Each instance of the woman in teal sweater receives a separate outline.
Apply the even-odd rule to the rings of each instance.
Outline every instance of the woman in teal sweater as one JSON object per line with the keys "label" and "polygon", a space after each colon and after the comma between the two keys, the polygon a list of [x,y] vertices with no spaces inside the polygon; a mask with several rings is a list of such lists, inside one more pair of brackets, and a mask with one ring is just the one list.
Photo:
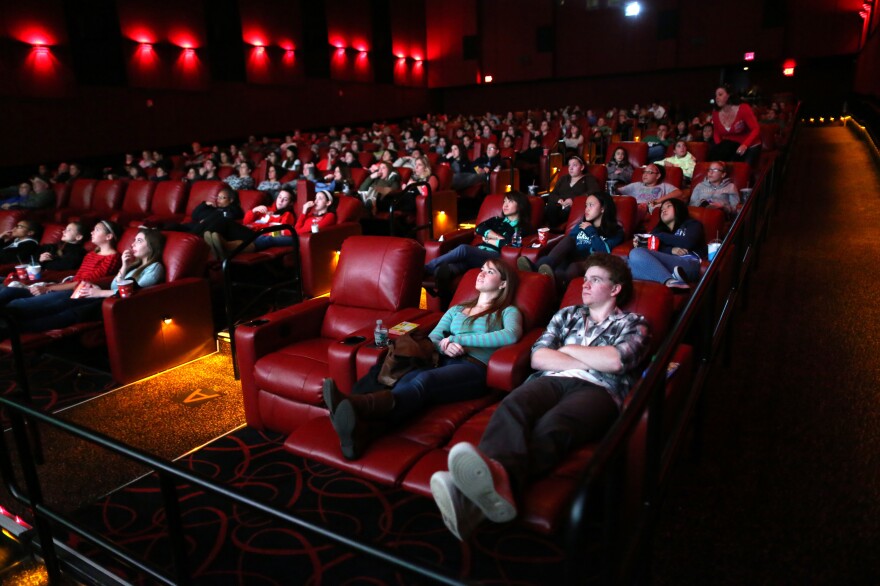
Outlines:
{"label": "woman in teal sweater", "polygon": [[365,394],[341,395],[330,378],[324,380],[323,394],[334,428],[339,436],[343,455],[349,459],[357,459],[379,428],[378,421],[393,425],[410,420],[415,414],[431,405],[464,401],[482,396],[486,391],[485,383],[487,364],[493,352],[499,348],[517,342],[522,334],[522,315],[513,304],[518,281],[517,272],[498,258],[485,261],[476,280],[477,298],[450,308],[429,335],[441,356],[439,365],[432,369],[414,369],[403,376],[392,389]]}

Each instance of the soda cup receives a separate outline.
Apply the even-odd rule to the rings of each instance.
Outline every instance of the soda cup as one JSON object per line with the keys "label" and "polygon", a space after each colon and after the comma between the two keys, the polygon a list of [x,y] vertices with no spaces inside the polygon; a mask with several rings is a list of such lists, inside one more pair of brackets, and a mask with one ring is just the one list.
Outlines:
{"label": "soda cup", "polygon": [[721,242],[719,241],[713,241],[708,244],[708,259],[710,262],[714,260],[717,255],[719,248],[720,250]]}
{"label": "soda cup", "polygon": [[538,229],[538,241],[541,246],[543,246],[546,244],[549,232],[549,228],[544,227]]}
{"label": "soda cup", "polygon": [[125,280],[118,283],[118,291],[120,298],[128,298],[132,296],[133,292],[133,280]]}
{"label": "soda cup", "polygon": [[28,280],[28,274],[27,269],[28,265],[23,264],[19,265],[16,265],[15,269],[17,277],[19,281],[24,281]]}
{"label": "soda cup", "polygon": [[35,282],[40,280],[41,276],[41,265],[37,264],[33,264],[26,267],[26,272],[28,277],[30,281]]}
{"label": "soda cup", "polygon": [[659,250],[660,245],[659,238],[654,235],[649,235],[647,241],[649,251],[650,250],[655,251]]}

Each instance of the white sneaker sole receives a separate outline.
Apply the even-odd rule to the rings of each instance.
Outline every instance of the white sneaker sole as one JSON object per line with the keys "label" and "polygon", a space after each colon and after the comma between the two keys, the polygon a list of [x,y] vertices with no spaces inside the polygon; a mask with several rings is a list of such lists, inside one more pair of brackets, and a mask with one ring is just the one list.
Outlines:
{"label": "white sneaker sole", "polygon": [[454,504],[452,491],[456,489],[451,476],[448,473],[438,472],[433,474],[430,480],[430,486],[433,497],[448,530],[460,541],[464,541],[459,531],[457,511]]}
{"label": "white sneaker sole", "polygon": [[485,461],[468,445],[463,442],[453,447],[449,455],[449,469],[456,486],[466,497],[477,505],[488,519],[496,523],[503,523],[511,521],[516,518],[517,514],[515,505],[504,498],[496,491],[491,471]]}

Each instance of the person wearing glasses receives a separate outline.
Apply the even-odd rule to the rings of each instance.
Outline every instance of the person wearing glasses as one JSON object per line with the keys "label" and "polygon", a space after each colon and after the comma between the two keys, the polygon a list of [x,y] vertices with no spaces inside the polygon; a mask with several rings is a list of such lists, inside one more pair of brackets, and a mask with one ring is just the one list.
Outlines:
{"label": "person wearing glasses", "polygon": [[740,201],[739,192],[728,176],[725,163],[718,161],[714,161],[709,164],[706,177],[692,189],[689,205],[695,207],[713,207],[723,210],[729,220],[736,215]]}
{"label": "person wearing glasses", "polygon": [[39,254],[39,239],[40,226],[35,220],[20,219],[13,228],[0,236],[0,263],[16,263],[29,262],[32,255]]}
{"label": "person wearing glasses", "polygon": [[447,527],[459,539],[464,541],[485,518],[497,523],[508,522],[517,517],[517,501],[530,481],[552,472],[573,450],[602,437],[615,421],[646,356],[650,332],[644,316],[622,311],[620,307],[630,300],[633,290],[632,275],[624,260],[611,254],[597,253],[588,258],[582,293],[582,304],[565,307],[554,315],[544,333],[532,347],[531,366],[539,372],[506,396],[492,416],[477,446],[464,442],[455,444],[449,452],[448,471],[435,472],[430,481],[432,493]]}
{"label": "person wearing glasses", "polygon": [[663,181],[664,176],[662,167],[652,163],[647,165],[643,168],[641,181],[637,181],[616,189],[619,195],[632,195],[638,202],[638,215],[637,219],[639,223],[658,206],[669,199],[677,199],[685,201],[686,196],[681,190],[670,184]]}

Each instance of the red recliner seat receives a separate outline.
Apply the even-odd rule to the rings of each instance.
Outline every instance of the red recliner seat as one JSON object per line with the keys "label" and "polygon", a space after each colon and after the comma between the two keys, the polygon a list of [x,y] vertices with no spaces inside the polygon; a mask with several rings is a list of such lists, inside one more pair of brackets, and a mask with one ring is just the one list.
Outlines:
{"label": "red recliner seat", "polygon": [[338,258],[338,252],[348,237],[362,234],[359,220],[363,212],[363,206],[359,199],[350,197],[341,197],[337,200],[336,211],[337,223],[318,232],[298,236],[299,244],[299,260],[292,259],[292,248],[288,246],[276,246],[257,252],[243,253],[234,257],[232,262],[236,265],[252,266],[281,260],[288,267],[294,267],[296,262],[300,262],[303,292],[306,297],[315,297],[326,294],[330,289]]}
{"label": "red recliner seat", "polygon": [[55,210],[54,221],[59,222],[66,222],[69,217],[73,215],[77,215],[86,212],[91,208],[93,195],[98,182],[97,180],[89,179],[78,179],[72,182],[70,192],[70,196],[66,207]]}
{"label": "red recliner seat", "polygon": [[90,209],[79,214],[73,214],[68,217],[68,221],[79,221],[88,226],[92,226],[100,219],[110,219],[119,208],[126,192],[127,184],[121,180],[102,180],[97,182],[93,195]]}
{"label": "red recliner seat", "polygon": [[150,226],[158,226],[167,222],[180,221],[183,216],[181,212],[187,195],[187,184],[181,181],[174,181],[170,180],[158,183],[153,194],[149,213],[146,218],[134,219],[135,223]]}
{"label": "red recliner seat", "polygon": [[[749,187],[751,176],[751,169],[747,163],[741,162],[726,162],[725,165],[727,169],[727,176],[734,184],[739,191]],[[696,186],[706,178],[709,166],[713,162],[709,162],[696,163],[692,179],[692,186]]]}
{"label": "red recliner seat", "polygon": [[[543,217],[544,202],[542,198],[532,195],[528,199],[531,206],[531,224],[524,232],[522,248],[504,247],[500,257],[513,266],[523,250],[528,249],[536,240],[536,228],[541,225]],[[460,229],[445,234],[443,242],[432,240],[425,243],[426,261],[432,260],[452,250],[459,245],[464,244],[475,245],[481,243],[481,237],[476,236],[474,229]],[[487,195],[481,205],[475,222],[476,226],[489,218],[502,215],[503,194]],[[439,300],[435,297],[428,296],[427,301],[428,308],[434,311],[440,310]],[[433,276],[425,278],[424,285],[427,289],[431,289],[435,287]]]}
{"label": "red recliner seat", "polygon": [[341,340],[352,335],[363,335],[369,341],[378,318],[390,325],[406,320],[414,321],[425,312],[416,308],[419,302],[421,276],[424,269],[424,249],[412,240],[388,237],[352,236],[344,242],[329,297],[317,298],[265,315],[266,323],[240,326],[235,332],[246,418],[250,426],[289,433],[313,418],[325,414],[321,392],[322,379],[332,375],[342,389],[350,389],[355,377],[355,356],[359,346],[368,343],[342,344]]}
{"label": "red recliner seat", "polygon": [[157,182],[145,180],[135,180],[128,183],[122,203],[122,208],[114,212],[110,215],[109,219],[117,223],[121,226],[126,226],[131,222],[145,218],[149,213],[154,193],[158,184]]}
{"label": "red recliner seat", "polygon": [[[103,321],[79,323],[66,328],[43,332],[22,334],[21,341],[26,350],[42,347],[62,338],[77,336],[88,337],[91,346],[106,339],[113,376],[117,382],[126,383],[161,371],[204,355],[216,349],[208,283],[204,276],[208,253],[205,242],[194,235],[177,232],[165,232],[166,243],[163,253],[163,262],[166,272],[166,282],[137,292],[129,299],[109,298],[103,301]],[[138,232],[132,227],[120,237],[119,249],[128,248]],[[0,343],[0,351],[11,352],[11,343],[7,340]],[[166,317],[171,319],[170,324],[165,324]]]}
{"label": "red recliner seat", "polygon": [[[456,429],[475,413],[496,402],[501,395],[491,392],[481,398],[433,407],[419,415],[410,422],[374,440],[361,458],[355,461],[346,461],[341,452],[338,439],[327,415],[314,419],[293,432],[284,444],[286,448],[295,453],[327,464],[339,469],[388,485],[397,485],[412,465],[428,452],[446,444]],[[514,304],[522,311],[524,337],[517,343],[497,350],[490,359],[487,371],[487,385],[490,390],[510,391],[524,380],[529,371],[529,350],[547,323],[553,310],[553,285],[550,279],[538,273],[522,274]],[[475,282],[480,270],[472,269],[464,275],[453,299],[453,305],[475,297]],[[370,347],[363,347],[357,352],[358,375],[362,376],[383,354]],[[443,315],[438,313],[416,320],[429,333]]]}
{"label": "red recliner seat", "polygon": [[[551,474],[534,482],[526,491],[520,504],[519,521],[541,532],[550,533],[558,530],[561,524],[561,515],[568,507],[580,479],[580,474],[587,465],[598,444],[590,444],[577,450]],[[496,406],[494,405],[479,412],[458,428],[445,446],[428,452],[414,465],[403,481],[402,488],[430,497],[430,477],[435,472],[447,469],[448,449],[462,441],[478,444]],[[672,295],[668,288],[656,283],[636,282],[633,299],[623,309],[644,315],[650,324],[652,335],[650,352],[653,353],[663,340],[671,324],[672,308]],[[577,278],[569,284],[560,307],[581,303],[582,278]]]}

